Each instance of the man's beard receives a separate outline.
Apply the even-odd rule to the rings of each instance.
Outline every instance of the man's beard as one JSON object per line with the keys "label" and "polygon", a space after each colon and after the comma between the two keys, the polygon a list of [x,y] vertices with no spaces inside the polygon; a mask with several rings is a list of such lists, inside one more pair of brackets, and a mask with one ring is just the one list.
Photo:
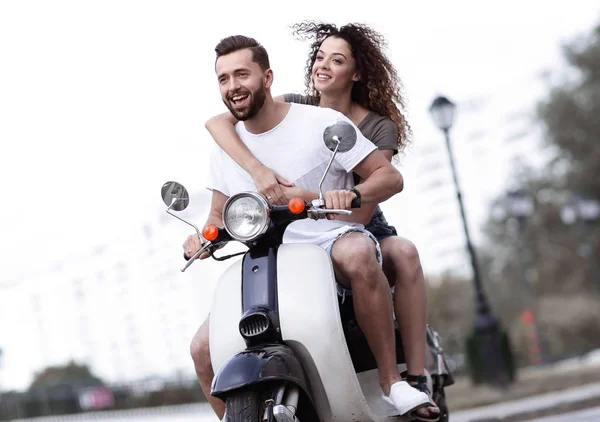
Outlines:
{"label": "man's beard", "polygon": [[[238,121],[244,121],[255,117],[265,103],[266,95],[263,82],[259,88],[253,92],[246,91],[238,92],[228,96],[227,100],[222,101]],[[244,110],[235,110],[231,102],[231,98],[237,95],[243,95],[247,93],[249,94],[249,103]]]}

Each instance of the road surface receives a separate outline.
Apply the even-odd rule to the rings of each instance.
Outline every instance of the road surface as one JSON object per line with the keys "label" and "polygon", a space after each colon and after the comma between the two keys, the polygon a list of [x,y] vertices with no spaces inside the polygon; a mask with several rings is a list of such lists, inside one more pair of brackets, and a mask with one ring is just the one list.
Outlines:
{"label": "road surface", "polygon": [[600,407],[593,408],[571,412],[559,415],[533,419],[527,422],[600,422]]}

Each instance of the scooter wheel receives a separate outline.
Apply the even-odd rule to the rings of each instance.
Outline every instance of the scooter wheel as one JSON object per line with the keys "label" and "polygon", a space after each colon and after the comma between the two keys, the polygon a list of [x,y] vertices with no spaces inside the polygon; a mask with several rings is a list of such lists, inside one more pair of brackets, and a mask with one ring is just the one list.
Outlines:
{"label": "scooter wheel", "polygon": [[435,403],[440,410],[440,417],[438,422],[449,422],[449,411],[446,399],[444,390],[440,389],[433,394],[433,399]]}
{"label": "scooter wheel", "polygon": [[230,422],[262,422],[266,407],[265,402],[269,399],[274,398],[275,392],[269,387],[263,390],[253,389],[247,389],[238,391],[231,394],[226,398],[226,415],[223,421]]}

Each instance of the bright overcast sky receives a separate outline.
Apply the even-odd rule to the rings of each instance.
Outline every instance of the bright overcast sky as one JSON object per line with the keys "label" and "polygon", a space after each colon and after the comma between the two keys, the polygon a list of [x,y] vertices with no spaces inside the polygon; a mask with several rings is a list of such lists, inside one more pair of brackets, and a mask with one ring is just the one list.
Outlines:
{"label": "bright overcast sky", "polygon": [[[137,1],[27,1],[3,0],[0,4],[0,175],[10,189],[4,193],[0,214],[1,285],[67,256],[83,256],[96,244],[106,243],[157,218],[160,185],[167,180],[178,180],[192,191],[203,189],[208,152],[213,144],[204,127],[205,120],[223,110],[214,73],[214,45],[223,37],[237,33],[253,36],[267,47],[275,75],[274,94],[302,91],[307,45],[291,37],[289,25],[307,18],[335,23],[360,22],[370,24],[388,39],[388,52],[405,84],[415,142],[440,136],[426,112],[433,97],[441,92],[459,101],[485,95],[510,92],[512,82],[522,82],[560,63],[560,43],[589,30],[599,16],[598,1],[580,0],[569,2],[519,1],[490,2],[474,1],[373,1],[263,2]],[[529,93],[513,88],[520,103]],[[179,249],[182,239],[176,239],[172,247]]]}

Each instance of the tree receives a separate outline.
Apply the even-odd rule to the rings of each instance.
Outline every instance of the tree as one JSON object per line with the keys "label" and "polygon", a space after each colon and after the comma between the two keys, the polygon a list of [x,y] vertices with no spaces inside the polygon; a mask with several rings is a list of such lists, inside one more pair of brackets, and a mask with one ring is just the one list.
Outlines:
{"label": "tree", "polygon": [[558,151],[554,164],[555,169],[565,169],[558,172],[562,187],[574,191],[579,191],[600,199],[600,44],[600,23],[588,35],[580,38],[563,47],[564,55],[569,65],[567,76],[559,77],[559,82],[554,84],[547,98],[539,104],[538,115],[543,126],[547,143]]}
{"label": "tree", "polygon": [[83,387],[100,386],[104,385],[103,381],[92,373],[90,369],[87,365],[80,365],[71,360],[67,365],[59,366],[51,366],[36,374],[30,388],[32,390],[39,388],[53,387],[59,385],[69,385],[75,387]]}
{"label": "tree", "polygon": [[[519,322],[519,313],[526,304],[528,284],[533,292],[537,309],[537,318],[548,347],[547,352],[558,357],[600,346],[599,324],[600,314],[592,303],[597,303],[595,280],[586,259],[577,253],[582,241],[581,232],[565,225],[560,218],[560,208],[569,196],[577,191],[600,200],[600,99],[600,23],[587,35],[579,38],[562,47],[567,66],[550,86],[548,95],[538,104],[537,115],[543,130],[546,145],[554,154],[554,159],[544,173],[526,168],[515,169],[517,185],[533,196],[536,206],[535,213],[527,219],[525,230],[521,233],[510,229],[511,225],[499,225],[490,219],[484,228],[489,241],[482,251],[483,272],[488,278],[490,295],[503,320],[510,327],[513,344],[524,346],[525,334]],[[597,224],[588,231],[596,250],[600,251],[600,231]],[[524,363],[526,354],[523,348],[517,351]],[[521,241],[526,246],[522,249],[518,248]]]}

